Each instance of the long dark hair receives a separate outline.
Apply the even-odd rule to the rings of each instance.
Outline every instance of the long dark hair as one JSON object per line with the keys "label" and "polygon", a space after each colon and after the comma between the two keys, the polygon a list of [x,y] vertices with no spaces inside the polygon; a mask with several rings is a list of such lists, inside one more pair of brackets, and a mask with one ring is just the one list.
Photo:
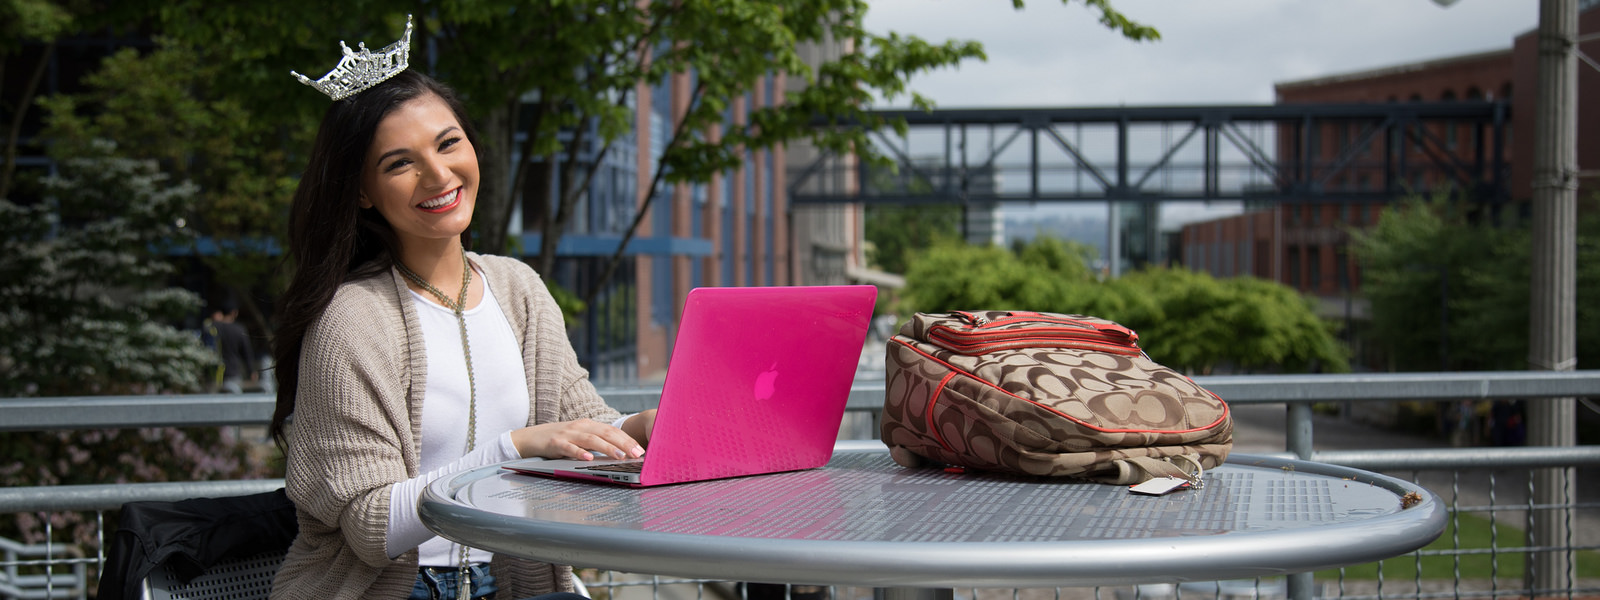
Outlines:
{"label": "long dark hair", "polygon": [[[272,344],[278,398],[269,432],[281,448],[286,448],[286,422],[293,410],[298,389],[299,362],[306,331],[320,316],[342,283],[389,271],[400,248],[393,229],[376,210],[363,210],[359,205],[362,165],[380,122],[394,110],[409,101],[430,93],[442,98],[455,115],[473,149],[481,148],[475,131],[452,90],[424,74],[408,69],[368,90],[332,103],[323,117],[309,160],[292,201],[288,233],[288,252],[295,269],[290,283],[279,303],[279,325]],[[468,232],[462,232],[462,244],[468,243]]]}

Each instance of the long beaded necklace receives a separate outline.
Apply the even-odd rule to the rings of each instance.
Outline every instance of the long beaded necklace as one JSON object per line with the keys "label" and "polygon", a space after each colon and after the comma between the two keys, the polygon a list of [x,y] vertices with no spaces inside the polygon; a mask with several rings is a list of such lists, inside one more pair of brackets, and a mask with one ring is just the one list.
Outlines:
{"label": "long beaded necklace", "polygon": [[[463,268],[462,286],[458,297],[454,300],[397,260],[395,264],[402,276],[431,294],[439,300],[441,304],[453,311],[458,322],[469,382],[469,411],[468,434],[466,440],[466,452],[472,452],[475,446],[476,420],[476,393],[472,359],[465,315],[466,305],[470,286],[472,270],[463,247],[461,252]],[[461,562],[458,585],[460,600],[470,600],[471,590],[468,547],[462,543],[460,552]]]}

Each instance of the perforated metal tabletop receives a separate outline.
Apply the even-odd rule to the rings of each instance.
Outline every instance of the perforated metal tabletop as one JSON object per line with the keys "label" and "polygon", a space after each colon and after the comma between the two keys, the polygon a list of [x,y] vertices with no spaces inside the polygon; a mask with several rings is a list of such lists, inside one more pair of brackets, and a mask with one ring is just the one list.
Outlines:
{"label": "perforated metal tabletop", "polygon": [[[1205,474],[1205,487],[1161,496],[1133,495],[1124,487],[1078,481],[898,467],[879,446],[876,450],[840,449],[826,467],[805,471],[641,489],[537,478],[483,468],[439,480],[425,490],[419,507],[424,524],[441,535],[473,546],[553,562],[631,572],[762,582],[900,587],[1034,587],[1216,580],[1274,575],[1362,563],[1409,552],[1434,540],[1445,527],[1445,511],[1436,495],[1410,483],[1372,473],[1314,463],[1241,455]],[[1401,500],[1410,493],[1415,501],[1403,509]]]}

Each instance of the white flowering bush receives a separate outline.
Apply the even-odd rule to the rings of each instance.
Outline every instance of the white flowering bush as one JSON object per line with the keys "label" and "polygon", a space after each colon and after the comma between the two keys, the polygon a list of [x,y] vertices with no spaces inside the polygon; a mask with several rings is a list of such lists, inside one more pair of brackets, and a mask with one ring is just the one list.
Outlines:
{"label": "white flowering bush", "polygon": [[0,266],[0,360],[0,396],[34,396],[179,392],[196,390],[202,367],[215,359],[192,333],[171,326],[202,308],[197,294],[168,285],[174,270],[168,253],[191,246],[194,238],[181,223],[197,192],[190,184],[170,184],[153,163],[107,156],[62,160],[59,175],[43,180],[46,201],[22,207],[0,198],[0,253],[8,258]]}
{"label": "white flowering bush", "polygon": [[[59,174],[42,181],[43,200],[26,207],[0,198],[0,310],[0,397],[183,393],[200,390],[203,374],[216,359],[193,332],[174,326],[202,308],[198,295],[170,283],[176,271],[169,258],[192,246],[194,238],[184,223],[198,191],[192,185],[170,182],[153,161],[118,158],[109,144],[100,144],[96,156],[61,160]],[[28,486],[247,478],[263,475],[260,461],[249,460],[247,445],[234,438],[232,427],[196,429],[128,429],[0,434],[0,486]],[[0,526],[0,535],[35,542],[43,540],[45,517],[60,536],[67,531],[75,541],[95,540],[95,522],[72,512],[47,516],[23,514]]]}

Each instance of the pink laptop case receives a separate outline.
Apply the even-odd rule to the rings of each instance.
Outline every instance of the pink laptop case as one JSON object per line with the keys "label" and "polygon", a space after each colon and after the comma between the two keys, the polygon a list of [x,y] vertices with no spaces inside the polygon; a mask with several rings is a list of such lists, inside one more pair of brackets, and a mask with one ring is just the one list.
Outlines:
{"label": "pink laptop case", "polygon": [[695,288],[688,294],[639,485],[654,485],[820,467],[830,459],[873,311],[877,288],[870,286],[801,286],[783,287]]}

